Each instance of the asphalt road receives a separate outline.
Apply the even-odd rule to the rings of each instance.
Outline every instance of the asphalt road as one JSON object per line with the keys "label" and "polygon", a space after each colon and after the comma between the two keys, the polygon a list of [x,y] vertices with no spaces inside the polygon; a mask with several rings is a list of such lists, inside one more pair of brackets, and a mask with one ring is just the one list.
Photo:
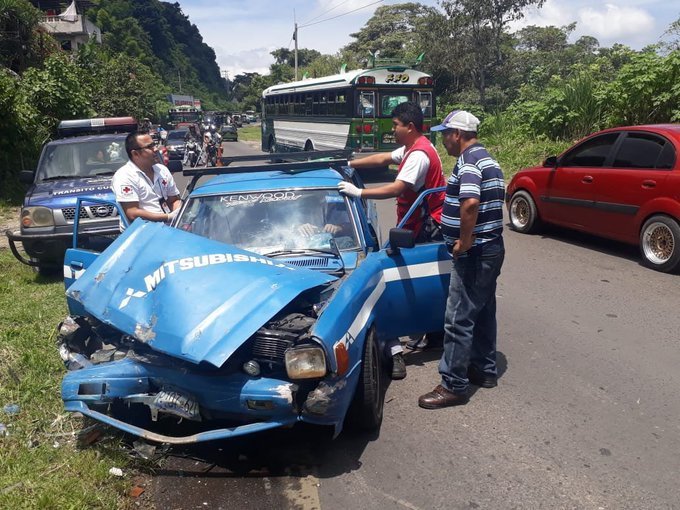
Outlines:
{"label": "asphalt road", "polygon": [[[417,397],[438,383],[437,365],[441,350],[407,355],[408,378],[392,383],[387,392],[384,422],[378,437],[343,434],[334,441],[309,428],[273,432],[243,439],[180,450],[157,473],[151,488],[156,508],[268,508],[319,508],[327,510],[403,508],[410,509],[641,509],[680,508],[680,370],[680,276],[657,273],[639,265],[637,249],[553,228],[537,236],[526,236],[505,230],[507,254],[498,289],[499,358],[501,375],[498,388],[477,390],[467,406],[431,411],[418,408]],[[393,203],[379,203],[385,234],[394,220]],[[227,145],[233,153],[251,153],[241,142]]]}

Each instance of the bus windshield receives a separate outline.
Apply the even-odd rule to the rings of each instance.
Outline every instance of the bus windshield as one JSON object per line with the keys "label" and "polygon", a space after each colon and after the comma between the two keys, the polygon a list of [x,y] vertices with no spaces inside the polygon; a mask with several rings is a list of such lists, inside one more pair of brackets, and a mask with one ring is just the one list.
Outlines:
{"label": "bus windshield", "polygon": [[199,121],[199,112],[169,112],[169,121],[177,123],[191,123]]}
{"label": "bus windshield", "polygon": [[382,93],[380,102],[381,106],[381,116],[386,117],[391,117],[393,111],[395,107],[402,103],[409,101],[409,96],[404,94],[394,93]]}

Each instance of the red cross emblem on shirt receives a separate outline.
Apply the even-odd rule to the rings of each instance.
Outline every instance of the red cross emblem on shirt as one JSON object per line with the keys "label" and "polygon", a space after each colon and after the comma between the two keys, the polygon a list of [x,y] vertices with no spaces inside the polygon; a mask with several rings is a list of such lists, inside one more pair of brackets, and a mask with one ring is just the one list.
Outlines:
{"label": "red cross emblem on shirt", "polygon": [[162,180],[161,182],[163,186],[166,186],[167,185],[167,181],[166,180]]}
{"label": "red cross emblem on shirt", "polygon": [[121,190],[125,193],[130,193],[132,191],[131,188],[126,186]]}

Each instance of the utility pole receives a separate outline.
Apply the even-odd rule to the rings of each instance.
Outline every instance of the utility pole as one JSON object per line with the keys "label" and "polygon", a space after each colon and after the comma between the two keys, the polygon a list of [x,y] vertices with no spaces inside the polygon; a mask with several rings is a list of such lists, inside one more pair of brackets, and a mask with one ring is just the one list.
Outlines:
{"label": "utility pole", "polygon": [[294,35],[295,45],[294,57],[295,65],[295,81],[299,80],[298,79],[298,26],[296,21],[295,23]]}

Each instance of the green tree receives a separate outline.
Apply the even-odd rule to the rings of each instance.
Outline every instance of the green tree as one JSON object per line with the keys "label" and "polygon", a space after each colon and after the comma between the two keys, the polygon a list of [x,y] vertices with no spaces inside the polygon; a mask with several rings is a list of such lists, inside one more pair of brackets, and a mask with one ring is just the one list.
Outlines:
{"label": "green tree", "polygon": [[359,61],[366,60],[370,53],[380,52],[379,57],[412,60],[424,51],[419,45],[418,31],[427,29],[425,22],[436,10],[418,3],[410,2],[379,7],[365,25],[357,32],[349,35],[356,40],[343,47],[344,57],[351,55]]}
{"label": "green tree", "polygon": [[[156,102],[163,99],[170,91],[153,71],[142,63],[124,54],[119,54],[106,62],[97,72],[92,83],[91,103],[98,116],[124,116],[131,115],[138,119],[149,118],[155,118],[157,114]],[[111,94],[110,90],[115,90],[116,94]]]}
{"label": "green tree", "polygon": [[21,91],[22,96],[39,111],[42,117],[42,126],[51,131],[60,120],[89,116],[93,113],[90,102],[88,90],[82,86],[83,82],[79,67],[75,62],[64,53],[49,56],[40,68],[35,67],[27,70],[23,75]]}
{"label": "green tree", "polygon": [[680,50],[673,51],[665,57],[650,50],[634,54],[629,62],[621,68],[615,80],[607,85],[602,97],[602,103],[606,110],[607,124],[611,125],[680,122]]}
{"label": "green tree", "polygon": [[[285,48],[278,48],[270,53],[275,59],[275,63],[280,65],[285,64],[293,68],[295,64],[295,51]],[[302,48],[298,50],[298,68],[306,66],[316,59],[322,56],[322,54],[316,50]]]}
{"label": "green tree", "polygon": [[26,68],[40,61],[40,35],[37,30],[41,15],[40,11],[34,7],[26,0],[0,0],[0,65],[19,73],[23,72]]}
{"label": "green tree", "polygon": [[511,48],[510,39],[506,31],[508,24],[523,17],[523,10],[530,5],[541,6],[545,0],[441,0],[441,5],[446,14],[448,23],[439,24],[438,45],[440,53],[442,46],[450,45],[452,52],[449,58],[457,60],[457,67],[469,75],[479,94],[479,100],[482,106],[486,107],[486,88],[493,83],[498,71]]}
{"label": "green tree", "polygon": [[676,50],[680,50],[680,17],[669,25],[668,29],[663,34],[664,41],[662,42],[662,46],[666,51],[671,52]]}

